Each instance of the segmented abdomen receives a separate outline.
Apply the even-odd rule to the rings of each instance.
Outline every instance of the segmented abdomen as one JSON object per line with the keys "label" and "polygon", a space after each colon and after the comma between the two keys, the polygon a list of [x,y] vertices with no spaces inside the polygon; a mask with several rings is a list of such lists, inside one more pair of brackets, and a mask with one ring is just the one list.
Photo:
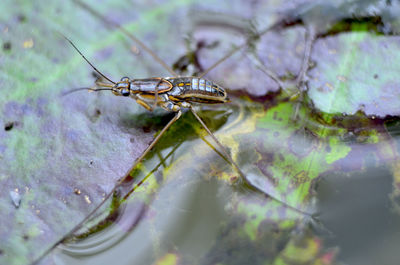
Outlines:
{"label": "segmented abdomen", "polygon": [[186,78],[174,78],[169,80],[173,85],[173,89],[167,93],[174,97],[182,99],[186,99],[192,101],[200,102],[217,103],[225,102],[226,94],[223,88],[219,86],[211,81],[201,78],[191,77]]}

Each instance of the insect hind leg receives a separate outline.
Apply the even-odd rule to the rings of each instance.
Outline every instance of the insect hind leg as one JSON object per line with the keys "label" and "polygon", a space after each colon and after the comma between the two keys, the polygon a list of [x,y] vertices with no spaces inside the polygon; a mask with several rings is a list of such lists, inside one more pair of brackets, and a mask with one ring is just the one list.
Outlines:
{"label": "insect hind leg", "polygon": [[241,176],[241,177],[245,179],[245,174],[241,171],[239,167],[234,161],[226,149],[215,136],[203,121],[198,115],[197,113],[191,105],[190,108],[190,109],[193,114],[198,121],[211,137],[214,141],[218,145],[222,152],[228,160],[233,167],[235,167],[238,172]]}
{"label": "insect hind leg", "polygon": [[[192,106],[189,107],[191,111],[195,117],[219,147],[225,157],[230,163],[238,172],[242,178],[247,184],[256,189],[259,190],[259,189],[248,181],[248,179],[235,162],[232,158],[231,156],[226,149],[215,136],[199,116]],[[314,220],[314,216],[311,214],[295,207],[267,193],[268,196],[273,200],[277,202],[282,204],[292,210],[304,216],[309,217]]]}

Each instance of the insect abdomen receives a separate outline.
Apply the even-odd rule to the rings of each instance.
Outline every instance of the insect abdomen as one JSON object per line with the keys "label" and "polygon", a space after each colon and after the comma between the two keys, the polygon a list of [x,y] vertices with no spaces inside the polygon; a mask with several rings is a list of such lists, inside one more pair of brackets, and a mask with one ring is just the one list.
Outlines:
{"label": "insect abdomen", "polygon": [[171,80],[173,84],[173,88],[169,94],[176,98],[183,99],[195,102],[210,103],[222,103],[227,101],[226,96],[226,91],[216,84],[208,80],[201,78],[191,77],[189,78],[175,78]]}

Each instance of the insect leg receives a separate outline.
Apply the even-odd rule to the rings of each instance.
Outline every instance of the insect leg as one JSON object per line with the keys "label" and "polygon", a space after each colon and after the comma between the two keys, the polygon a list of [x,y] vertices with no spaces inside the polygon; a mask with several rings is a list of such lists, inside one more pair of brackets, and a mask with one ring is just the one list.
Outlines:
{"label": "insect leg", "polygon": [[147,154],[154,146],[159,140],[162,136],[174,122],[178,120],[181,116],[181,110],[178,110],[175,115],[161,131],[152,142],[145,150],[139,158],[137,158],[134,164],[130,170],[127,172],[131,172],[143,159]]}
{"label": "insect leg", "polygon": [[272,71],[267,68],[263,63],[258,55],[254,53],[252,53],[251,56],[250,56],[246,54],[247,58],[249,58],[254,63],[257,68],[278,84],[279,88],[286,89],[285,87],[277,75]]}
{"label": "insect leg", "polygon": [[[158,96],[158,93],[156,93],[154,101],[154,104],[151,105],[148,103],[148,99],[146,102],[146,99],[142,97],[140,96],[142,95],[131,95],[131,96],[136,102],[147,110],[149,111],[153,111],[157,104],[161,104],[158,101],[161,97]],[[171,111],[171,109],[168,109],[168,111]],[[176,109],[175,111],[177,111]]]}
{"label": "insect leg", "polygon": [[305,48],[304,55],[301,68],[297,76],[296,81],[296,86],[298,90],[298,101],[295,106],[294,115],[293,113],[292,119],[293,121],[297,120],[299,110],[300,106],[303,101],[305,90],[306,92],[305,80],[305,76],[307,72],[310,65],[310,59],[312,47],[315,40],[316,34],[315,30],[313,26],[307,26],[306,29],[306,33]]}
{"label": "insect leg", "polygon": [[[224,147],[209,129],[195,111],[191,105],[190,109],[196,118],[207,132],[217,144],[220,148],[225,156],[229,161],[236,169],[247,184],[254,188],[259,189],[250,183],[248,181],[244,174],[240,169],[238,165],[234,162],[232,158]],[[290,209],[291,209],[296,212],[309,217],[313,218],[312,214],[308,213],[296,208],[296,207],[292,206],[277,198],[267,193],[266,194],[267,196],[273,200],[284,205]]]}
{"label": "insect leg", "polygon": [[147,103],[141,99],[139,98],[137,98],[135,99],[137,103],[149,111],[153,111],[152,105],[151,107],[148,103]]}
{"label": "insect leg", "polygon": [[[103,202],[102,202],[96,207],[79,223],[70,231],[69,235],[71,235],[77,231],[85,222],[89,220],[97,210],[101,208],[101,207],[107,199],[111,197],[114,193],[123,183],[129,175],[129,172],[133,172],[132,171],[143,159],[147,154],[155,145],[172,124],[180,118],[181,114],[181,110],[178,110],[175,115],[161,131],[155,138],[152,142],[145,150],[140,157],[138,157],[133,165],[129,170],[127,175],[118,181],[118,182],[114,187],[104,198]],[[125,198],[127,197],[126,195]]]}
{"label": "insect leg", "polygon": [[78,0],[72,0],[93,15],[98,18],[107,26],[111,26],[118,29],[122,32],[137,44],[144,50],[152,56],[154,60],[155,60],[163,66],[165,70],[166,70],[175,77],[178,77],[178,74],[176,73],[158,56],[146,45],[140,40],[133,35],[132,34],[117,23],[109,20],[104,16],[98,12],[82,1]]}
{"label": "insect leg", "polygon": [[296,84],[299,89],[302,90],[304,89],[300,88],[300,87],[304,81],[305,75],[308,70],[310,63],[310,58],[312,47],[313,44],[316,36],[316,34],[315,30],[313,26],[307,26],[306,29],[306,39],[304,55],[301,68],[299,73],[296,79]]}
{"label": "insect leg", "polygon": [[227,59],[241,49],[247,46],[251,46],[253,42],[259,38],[259,37],[272,30],[276,30],[289,23],[295,23],[296,19],[291,19],[289,20],[286,18],[276,22],[262,30],[258,32],[258,34],[252,38],[248,38],[245,42],[240,45],[235,47],[229,52],[217,61],[207,69],[201,74],[198,77],[200,78],[204,76],[209,72]]}
{"label": "insect leg", "polygon": [[234,48],[228,53],[223,57],[221,58],[212,65],[202,73],[198,76],[198,78],[202,78],[204,76],[213,69],[215,68],[224,61],[230,57],[242,48],[248,44],[246,43],[239,46],[237,46]]}
{"label": "insect leg", "polygon": [[217,144],[222,151],[225,156],[229,161],[236,169],[239,173],[243,179],[245,179],[245,175],[244,174],[240,169],[236,163],[234,162],[232,158],[224,147],[209,129],[203,121],[198,115],[197,113],[192,106],[190,106],[190,110],[191,110],[193,114],[207,132]]}
{"label": "insect leg", "polygon": [[178,143],[178,144],[174,146],[170,152],[169,152],[165,158],[162,158],[160,155],[160,162],[142,179],[124,196],[124,200],[126,199],[138,188],[151,176],[158,170],[161,165],[165,168],[166,168],[165,162],[168,158],[173,156],[175,153],[175,152],[182,143]]}
{"label": "insect leg", "polygon": [[[197,77],[200,78],[201,78],[211,71],[211,70],[215,68],[234,54],[243,48],[250,45],[254,38],[252,39],[250,38],[240,45],[235,47],[229,52],[217,61],[202,73]],[[273,29],[277,27],[278,23],[276,23],[269,26],[257,34],[257,38],[258,37]]]}

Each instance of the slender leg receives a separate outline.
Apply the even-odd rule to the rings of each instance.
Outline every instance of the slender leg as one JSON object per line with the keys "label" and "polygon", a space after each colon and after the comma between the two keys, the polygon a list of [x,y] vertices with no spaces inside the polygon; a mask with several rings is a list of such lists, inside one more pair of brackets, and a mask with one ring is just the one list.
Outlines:
{"label": "slender leg", "polygon": [[[247,39],[245,42],[240,45],[235,47],[229,52],[217,61],[202,73],[199,75],[199,79],[200,78],[204,76],[219,65],[238,51],[247,46],[250,44],[251,44],[252,39]],[[267,32],[276,28],[280,25],[281,21],[278,21],[278,22],[271,25],[261,31],[257,34],[258,37],[266,33]]]}
{"label": "slender leg", "polygon": [[[157,84],[155,88],[155,96],[154,101],[152,105],[150,105],[146,102],[139,96],[132,97],[136,100],[136,102],[139,104],[149,111],[153,111],[157,105],[158,103],[158,99],[159,95],[158,91],[158,87],[162,80],[164,80],[162,77],[159,82]],[[169,109],[166,110],[170,111]]]}
{"label": "slender leg", "polygon": [[197,77],[199,78],[202,78],[204,76],[213,69],[215,68],[223,62],[234,54],[246,45],[247,45],[247,41],[245,44],[238,46],[237,46],[234,48],[224,56],[217,61],[207,69],[201,74]]}
{"label": "slender leg", "polygon": [[104,16],[86,4],[82,1],[78,0],[72,0],[93,15],[100,19],[102,22],[106,24],[106,26],[112,25],[113,27],[118,29],[126,35],[137,44],[144,50],[150,54],[153,58],[155,60],[161,65],[171,74],[175,77],[179,75],[176,73],[158,56],[146,45],[141,41],[120,25],[117,23],[109,20]]}
{"label": "slender leg", "polygon": [[[93,15],[100,19],[106,26],[111,26],[120,30],[128,37],[136,43],[143,49],[147,52],[170,73],[175,77],[180,76],[170,67],[145,44],[117,23],[109,20],[104,16],[80,0],[72,0]],[[249,40],[247,40],[242,44],[235,47],[229,52],[201,74],[200,73],[199,78],[203,77],[209,72],[231,56],[242,48],[249,44]],[[279,20],[278,22],[270,26],[259,32],[259,36],[263,35],[270,30],[278,27],[282,23]]]}
{"label": "slender leg", "polygon": [[137,103],[149,111],[152,111],[153,110],[152,106],[151,106],[147,103],[141,99],[137,98],[135,99]]}
{"label": "slender leg", "polygon": [[311,54],[312,46],[316,36],[315,35],[315,30],[312,26],[308,26],[306,29],[306,33],[305,48],[303,60],[301,68],[298,75],[296,79],[296,86],[298,90],[299,96],[298,101],[295,105],[294,113],[291,120],[295,121],[297,120],[299,109],[304,97],[304,94],[306,90],[305,88],[305,84],[304,79],[309,67],[310,62],[309,64]]}
{"label": "slender leg", "polygon": [[209,129],[206,125],[198,115],[191,105],[190,107],[190,111],[191,110],[193,114],[207,132],[212,138],[214,141],[220,148],[225,156],[231,164],[232,165],[234,166],[244,180],[245,178],[245,176],[238,166],[233,160],[227,151],[224,147]]}
{"label": "slender leg", "polygon": [[179,110],[176,114],[161,131],[152,142],[145,150],[139,158],[137,158],[134,164],[129,171],[129,172],[133,170],[143,159],[147,154],[154,146],[159,140],[162,136],[174,122],[178,120],[181,116],[181,110]]}
{"label": "slender leg", "polygon": [[[209,129],[195,111],[191,105],[190,109],[196,118],[207,132],[217,144],[220,148],[225,156],[229,161],[236,169],[247,184],[254,188],[259,189],[247,181],[247,179],[244,174],[233,160],[229,154],[223,146],[219,141]],[[273,200],[291,209],[296,212],[306,216],[308,216],[314,219],[314,217],[309,213],[303,211],[294,207],[279,199],[271,195],[266,193],[267,196]]]}
{"label": "slender leg", "polygon": [[[152,57],[170,73],[175,77],[179,76],[170,68],[170,67],[147,46],[128,31],[121,26],[117,23],[110,21],[105,17],[81,1],[79,0],[72,0],[87,10],[106,24],[106,26],[112,25],[113,27],[117,28],[135,42],[143,49],[149,53]],[[158,142],[161,137],[166,131],[175,121],[179,119],[182,111],[178,110],[175,116],[162,130],[159,134],[136,161],[129,171],[131,171],[140,163],[147,154],[154,146]],[[226,150],[218,140],[212,133],[198,115],[192,107],[189,107],[196,118],[221,149],[226,157],[230,162],[237,170],[247,183],[245,176],[238,166],[233,160]],[[201,74],[199,77],[200,78],[204,76],[238,51],[243,48],[249,45],[250,41],[246,40],[243,44],[235,47],[229,52]],[[285,203],[274,197],[269,195],[269,197],[295,211],[309,216],[310,214],[304,212]],[[267,28],[260,33],[259,36],[276,27],[279,26],[280,22]],[[140,104],[146,108],[148,107],[152,108],[148,104],[143,101],[140,102],[146,105]],[[119,184],[124,180],[122,179]],[[156,89],[157,94],[158,90]],[[251,184],[248,185],[252,186]]]}
{"label": "slender leg", "polygon": [[[152,142],[146,149],[141,156],[137,158],[135,162],[128,172],[131,172],[143,159],[159,140],[162,136],[172,124],[180,118],[181,114],[181,110],[180,110],[176,112],[176,114],[161,131]],[[104,198],[103,202],[101,203],[96,207],[78,224],[67,234],[71,235],[79,229],[89,218],[93,216],[93,215],[104,203],[121,185],[124,181],[129,175],[129,173],[128,173],[121,179],[118,182],[114,187]]]}
{"label": "slender leg", "polygon": [[264,65],[259,57],[256,53],[253,53],[252,56],[246,56],[251,60],[252,60],[256,67],[260,70],[270,78],[276,82],[281,89],[285,89],[285,87],[279,78],[274,72],[270,70]]}
{"label": "slender leg", "polygon": [[173,104],[169,101],[164,101],[162,100],[158,101],[158,98],[160,98],[156,93],[155,97],[157,97],[155,100],[154,104],[150,105],[151,104],[147,103],[145,99],[139,95],[131,96],[135,101],[149,111],[153,111],[156,106],[158,105],[168,111],[171,112],[171,111],[176,112],[179,110],[179,106],[177,109],[173,108],[167,108],[171,105],[176,105],[174,104]]}
{"label": "slender leg", "polygon": [[303,85],[301,84],[304,80],[305,75],[308,70],[309,66],[310,57],[313,43],[315,39],[315,30],[313,26],[307,26],[306,29],[306,39],[304,55],[302,65],[299,73],[296,79],[296,86],[302,91],[303,89],[299,86]]}
{"label": "slender leg", "polygon": [[168,158],[172,156],[181,144],[182,143],[180,143],[173,147],[173,148],[167,155],[165,158],[160,157],[160,163],[156,166],[141,180],[126,194],[123,196],[124,200],[126,199],[138,188],[162,165],[163,165],[165,169],[165,162]]}
{"label": "slender leg", "polygon": [[166,168],[165,160],[162,156],[160,152],[157,152],[157,156],[161,162],[162,166],[164,167],[162,168]]}

